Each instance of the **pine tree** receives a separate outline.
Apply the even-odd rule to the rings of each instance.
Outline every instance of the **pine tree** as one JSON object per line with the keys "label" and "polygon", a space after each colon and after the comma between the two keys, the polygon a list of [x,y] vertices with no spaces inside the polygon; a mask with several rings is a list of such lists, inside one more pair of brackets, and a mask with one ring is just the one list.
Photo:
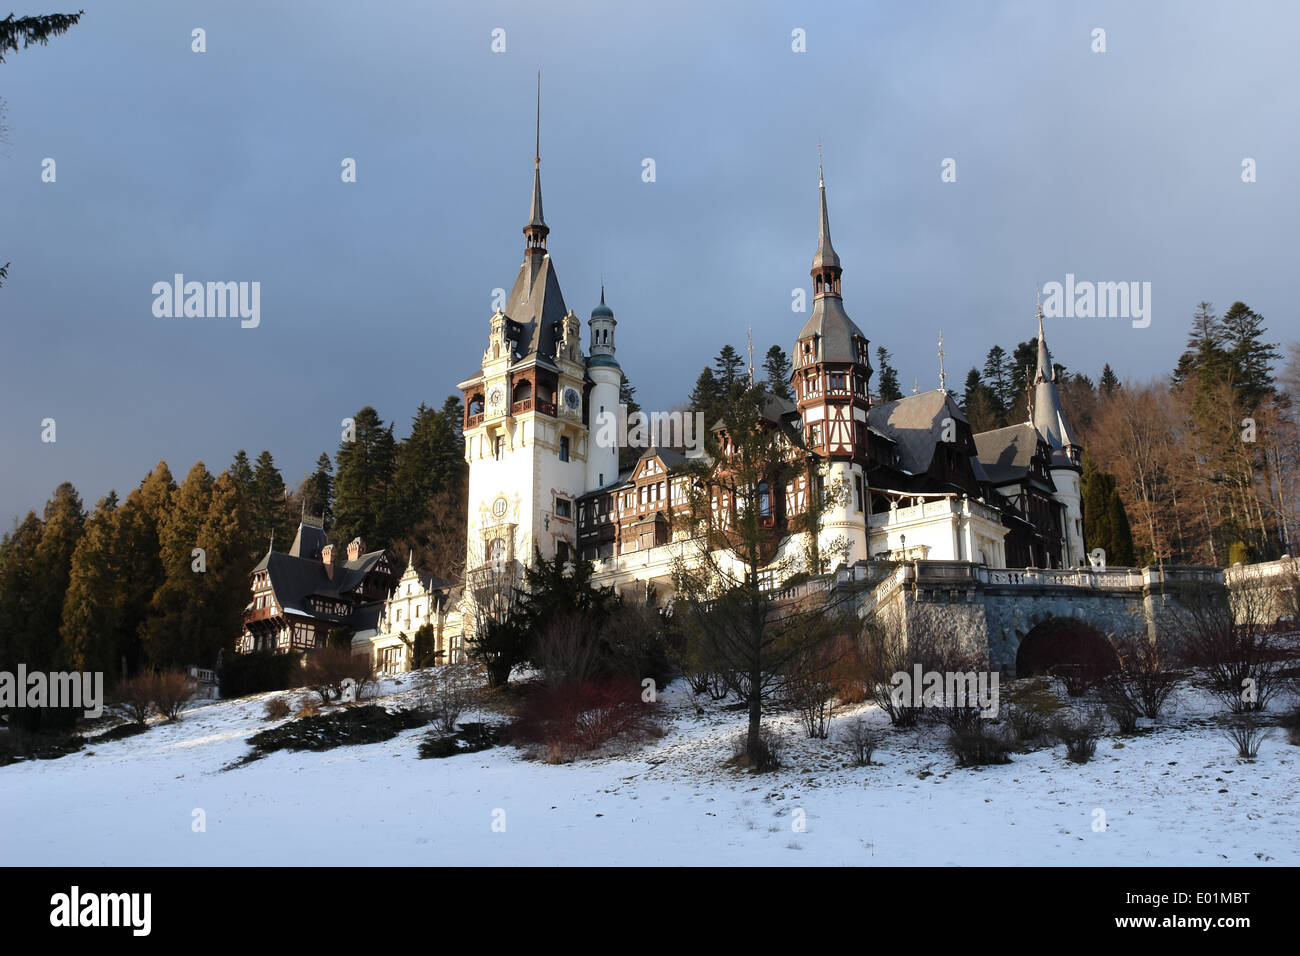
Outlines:
{"label": "pine tree", "polygon": [[1100,390],[1106,397],[1110,397],[1117,390],[1122,386],[1118,377],[1108,363],[1104,367],[1100,379]]}
{"label": "pine tree", "polygon": [[[250,526],[252,556],[256,557],[264,554],[273,536],[278,541],[287,543],[295,530],[299,515],[289,513],[285,503],[285,484],[270,452],[264,449],[259,455],[254,466],[251,494],[245,498]],[[241,485],[237,476],[233,476],[237,488]]]}
{"label": "pine tree", "polygon": [[723,401],[723,389],[711,367],[705,367],[701,372],[689,397],[690,409],[703,413],[706,429],[711,429],[718,420]]}
{"label": "pine tree", "polygon": [[1274,383],[1272,367],[1281,357],[1276,345],[1264,342],[1263,318],[1239,300],[1233,304],[1222,318],[1223,347],[1234,369],[1234,380],[1246,410],[1253,410],[1273,391]]}
{"label": "pine tree", "polygon": [[322,517],[324,528],[330,528],[332,524],[333,480],[333,464],[328,454],[323,452],[317,460],[315,472],[307,479],[303,489],[303,509],[307,515]]}
{"label": "pine tree", "polygon": [[716,378],[725,394],[730,394],[735,387],[743,388],[747,385],[743,371],[745,367],[745,363],[735,348],[730,345],[724,345],[714,361],[714,368],[716,372]]}
{"label": "pine tree", "polygon": [[145,650],[150,661],[157,666],[181,666],[198,663],[192,656],[200,643],[205,620],[203,571],[197,571],[195,549],[202,548],[201,535],[211,503],[214,480],[200,460],[191,469],[173,497],[173,502],[160,529],[160,555],[164,578],[151,602],[151,611],[144,635]]}
{"label": "pine tree", "polygon": [[903,396],[899,383],[897,371],[890,362],[891,354],[882,345],[877,351],[879,392],[881,400],[885,402],[900,400]]}
{"label": "pine tree", "polygon": [[385,548],[392,535],[387,525],[395,459],[395,445],[391,425],[385,426],[375,409],[367,405],[354,416],[354,440],[341,442],[336,458],[335,495],[335,536],[345,543],[360,535],[365,539],[369,550]]}
{"label": "pine tree", "polygon": [[51,38],[64,34],[79,21],[84,11],[73,14],[57,14],[16,18],[13,13],[0,21],[0,63],[4,62],[6,53],[18,51],[21,40],[23,50],[34,44],[46,45]]}
{"label": "pine tree", "polygon": [[792,372],[792,366],[789,358],[785,351],[778,345],[773,344],[766,353],[763,367],[766,375],[766,388],[770,393],[792,403],[795,397],[790,384]]}
{"label": "pine tree", "polygon": [[1014,399],[1015,391],[1012,384],[1011,371],[1011,363],[1005,351],[1000,346],[994,345],[987,353],[982,375],[984,383],[990,390],[990,396],[994,403],[995,411],[1000,419],[1004,415]]}
{"label": "pine tree", "polygon": [[64,657],[74,669],[85,671],[101,671],[108,675],[110,686],[119,675],[123,641],[122,624],[128,578],[135,570],[125,566],[120,548],[121,538],[119,527],[120,513],[115,493],[97,502],[95,511],[87,520],[72,559],[67,593],[64,601],[60,631]]}
{"label": "pine tree", "polygon": [[18,663],[30,663],[39,639],[40,626],[36,623],[36,556],[43,530],[42,520],[30,510],[25,518],[0,540],[0,669],[13,673]]}
{"label": "pine tree", "polygon": [[248,601],[249,576],[253,563],[248,557],[250,551],[249,520],[244,500],[232,475],[227,471],[213,482],[207,510],[197,538],[206,555],[206,570],[200,575],[203,616],[201,624],[192,634],[192,642],[185,647],[185,657],[176,663],[197,663],[203,666],[213,666],[222,650],[233,652],[235,638],[241,632],[243,611]]}
{"label": "pine tree", "polygon": [[85,514],[81,499],[72,484],[66,482],[59,485],[45,507],[40,540],[34,555],[32,587],[33,605],[29,625],[36,630],[31,631],[30,655],[26,662],[29,668],[52,669],[63,666],[59,634],[64,598],[68,589],[73,555],[83,532]]}

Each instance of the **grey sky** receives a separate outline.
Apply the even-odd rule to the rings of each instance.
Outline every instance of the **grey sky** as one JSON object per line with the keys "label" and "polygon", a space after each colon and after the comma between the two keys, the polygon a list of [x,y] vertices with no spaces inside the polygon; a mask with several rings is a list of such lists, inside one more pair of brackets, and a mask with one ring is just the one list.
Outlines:
{"label": "grey sky", "polygon": [[[1147,378],[1172,367],[1196,302],[1244,300],[1265,316],[1275,342],[1300,338],[1291,284],[1296,252],[1300,8],[1285,3],[1105,3],[545,4],[84,2],[86,16],[67,36],[11,55],[0,68],[11,142],[0,150],[0,262],[14,260],[0,299],[0,520],[39,508],[59,480],[72,480],[90,505],[112,487],[125,495],[161,457],[181,476],[198,457],[220,471],[238,448],[271,450],[289,482],[337,447],[340,419],[370,403],[404,435],[418,403],[439,404],[480,362],[494,287],[510,287],[521,258],[531,172],[535,70],[543,70],[542,169],[550,248],[567,302],[584,320],[598,299],[601,273],[619,322],[619,358],[647,408],[670,408],[723,343],[790,346],[805,316],[791,312],[791,289],[805,286],[816,237],[816,138],[823,138],[833,239],[843,262],[845,308],[873,342],[892,351],[904,389],[937,386],[936,336],[943,329],[952,388],[995,341],[1008,348],[1034,334],[1034,284],[1065,278],[1151,281],[1154,321],[1141,331],[1122,319],[1057,320],[1046,332],[1056,360],[1095,376],[1107,360],[1125,377]],[[180,272],[188,279],[260,281],[262,325],[243,330],[236,319],[155,319],[151,286]],[[357,159],[358,183],[340,182],[342,158]],[[56,418],[58,443],[42,444],[40,421]],[[1242,158],[1258,161],[1258,183],[1241,182]],[[192,28],[207,30],[207,53],[190,52]],[[944,157],[957,160],[957,183],[939,182]],[[490,52],[492,28],[506,29],[507,53]],[[41,183],[42,158],[57,160],[57,183]],[[1107,53],[1091,52],[1092,28],[1106,29]],[[807,30],[807,53],[791,52],[792,29]],[[644,157],[656,160],[657,182],[640,181]]]}

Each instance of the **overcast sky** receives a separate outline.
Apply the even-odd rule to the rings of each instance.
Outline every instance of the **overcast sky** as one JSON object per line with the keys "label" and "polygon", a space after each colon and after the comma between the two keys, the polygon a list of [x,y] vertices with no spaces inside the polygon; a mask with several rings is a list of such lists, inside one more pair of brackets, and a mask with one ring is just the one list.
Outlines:
{"label": "overcast sky", "polygon": [[[59,480],[72,480],[89,505],[113,487],[124,496],[161,457],[179,478],[199,457],[218,472],[238,449],[269,449],[291,483],[337,446],[341,419],[369,403],[404,436],[418,403],[438,404],[479,366],[495,287],[510,287],[521,259],[532,166],[535,71],[542,70],[542,173],[551,252],[567,304],[586,320],[604,281],[619,322],[619,358],[646,408],[671,408],[722,344],[790,347],[807,314],[791,312],[791,289],[805,287],[816,238],[817,138],[823,138],[833,240],[844,265],[844,306],[873,343],[891,350],[905,391],[938,386],[937,335],[943,331],[952,388],[995,342],[1009,349],[1034,334],[1034,285],[1077,279],[1152,283],[1152,324],[1140,330],[1124,319],[1058,319],[1046,331],[1055,359],[1095,377],[1106,360],[1125,378],[1149,378],[1172,368],[1197,301],[1245,301],[1265,316],[1274,342],[1300,338],[1296,309],[1300,68],[1300,9],[1285,3],[693,3],[170,2],[77,2],[87,13],[70,33],[0,63],[0,95],[8,102],[8,144],[0,146],[0,262],[13,261],[0,297],[0,521],[40,508]],[[242,329],[237,319],[155,318],[151,288],[178,272],[188,280],[261,282],[261,325]],[[1258,182],[1242,183],[1242,159],[1255,159]],[[345,157],[356,159],[357,183],[340,181]],[[57,442],[40,441],[44,418],[56,419]],[[940,182],[943,159],[955,159],[957,182]],[[191,52],[193,28],[206,30],[206,53]],[[491,52],[493,28],[505,29],[506,53]],[[41,181],[45,158],[55,159],[56,182]],[[806,53],[792,51],[794,29],[806,31]],[[642,182],[643,159],[654,159],[656,182]],[[1093,29],[1104,28],[1106,52],[1094,53]]]}

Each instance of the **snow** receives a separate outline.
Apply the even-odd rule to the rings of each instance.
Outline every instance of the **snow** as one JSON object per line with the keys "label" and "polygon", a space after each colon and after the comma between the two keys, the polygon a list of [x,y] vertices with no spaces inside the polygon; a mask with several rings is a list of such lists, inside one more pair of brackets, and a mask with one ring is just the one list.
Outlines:
{"label": "snow", "polygon": [[[1082,766],[1066,762],[1063,746],[1015,755],[1009,765],[958,769],[936,729],[893,731],[876,708],[862,705],[836,716],[831,735],[860,713],[885,732],[873,767],[853,768],[835,742],[806,740],[791,714],[770,718],[788,737],[786,769],[758,777],[724,767],[746,716],[703,700],[704,714],[681,681],[661,695],[668,734],[636,753],[554,766],[532,761],[510,746],[444,759],[416,759],[424,729],[406,731],[388,742],[317,752],[278,752],[237,769],[222,769],[248,752],[246,737],[277,723],[264,718],[266,696],[198,704],[177,724],[156,724],[144,735],[87,746],[91,752],[0,768],[0,861],[7,865],[496,865],[500,864],[799,865],[1294,865],[1300,861],[1299,750],[1275,730],[1254,762],[1241,761],[1212,718],[1218,707],[1197,690],[1183,689],[1153,732],[1131,738],[1102,737],[1094,761]],[[408,706],[415,681],[408,675],[382,681],[377,702]],[[1093,832],[1095,809],[1105,811],[1106,831]],[[204,811],[206,831],[192,829],[196,808]]]}

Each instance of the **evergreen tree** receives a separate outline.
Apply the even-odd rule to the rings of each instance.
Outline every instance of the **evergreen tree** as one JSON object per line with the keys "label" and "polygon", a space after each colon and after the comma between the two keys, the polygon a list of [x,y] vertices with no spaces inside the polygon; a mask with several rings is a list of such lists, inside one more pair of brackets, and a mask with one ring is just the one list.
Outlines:
{"label": "evergreen tree", "polygon": [[1106,397],[1110,397],[1117,390],[1122,386],[1118,377],[1108,363],[1104,367],[1100,379],[1100,390]]}
{"label": "evergreen tree", "polygon": [[1234,370],[1234,379],[1244,407],[1253,411],[1273,390],[1274,382],[1272,367],[1281,357],[1276,346],[1263,341],[1264,332],[1263,318],[1239,300],[1233,304],[1222,318],[1223,347]]}
{"label": "evergreen tree", "polygon": [[241,449],[236,453],[229,470],[238,487],[248,500],[253,495],[254,483],[254,471],[245,450]]}
{"label": "evergreen tree", "polygon": [[303,509],[307,515],[322,517],[324,527],[329,529],[332,525],[333,478],[333,464],[327,453],[322,453],[317,460],[315,472],[307,480],[303,489]]}
{"label": "evergreen tree", "polygon": [[144,636],[145,650],[150,661],[157,666],[182,666],[197,663],[192,655],[200,645],[205,622],[203,571],[196,570],[194,549],[206,547],[201,542],[203,528],[212,500],[213,478],[200,460],[192,468],[173,496],[173,502],[159,531],[163,581],[153,597]]}
{"label": "evergreen tree", "polygon": [[635,394],[637,390],[635,386],[631,384],[629,379],[624,374],[620,386],[619,402],[627,407],[627,412],[629,416],[634,412],[640,411],[641,407],[635,398]]}
{"label": "evergreen tree", "polygon": [[455,423],[459,416],[460,404],[452,397],[438,412],[422,403],[413,419],[411,435],[397,446],[389,527],[400,534],[414,527],[428,516],[430,502],[439,490],[459,480],[460,473],[465,469],[462,440],[457,437]]}
{"label": "evergreen tree", "polygon": [[789,357],[780,346],[774,344],[767,351],[764,362],[764,368],[766,376],[766,388],[770,393],[787,401],[794,402],[795,396],[790,384],[792,373],[792,367]]}
{"label": "evergreen tree", "polygon": [[989,388],[996,412],[999,418],[1003,417],[1014,400],[1015,390],[1012,383],[1012,364],[1005,351],[1000,346],[994,345],[987,353],[982,376],[984,384]]}
{"label": "evergreen tree", "polygon": [[358,536],[365,538],[368,550],[385,549],[392,535],[388,525],[395,458],[395,445],[391,425],[386,426],[374,408],[366,406],[354,416],[354,440],[342,442],[336,455],[335,496],[335,536],[343,544]]}
{"label": "evergreen tree", "polygon": [[254,562],[247,557],[251,549],[249,517],[244,499],[233,476],[226,471],[213,482],[208,507],[198,534],[199,546],[205,549],[206,569],[201,576],[203,619],[192,636],[192,643],[185,647],[186,656],[175,663],[197,663],[203,666],[214,666],[220,651],[233,652],[235,639],[242,629],[242,615],[248,600],[249,577]]}
{"label": "evergreen tree", "polygon": [[25,518],[0,540],[0,669],[13,673],[18,663],[31,664],[39,641],[40,626],[36,618],[37,607],[35,582],[37,577],[36,556],[43,530],[42,520],[30,510]]}
{"label": "evergreen tree", "polygon": [[64,601],[60,631],[65,660],[75,669],[85,671],[100,671],[108,674],[110,686],[119,675],[123,641],[122,627],[126,593],[129,586],[128,578],[134,570],[124,565],[119,527],[120,513],[115,493],[99,501],[94,512],[85,523],[83,533],[73,554],[66,597]]}
{"label": "evergreen tree", "polygon": [[[254,558],[264,554],[273,536],[284,551],[296,528],[299,515],[288,513],[285,503],[285,484],[270,452],[264,449],[258,456],[253,471],[251,495],[244,497],[250,523],[251,551]],[[239,476],[231,476],[238,490],[240,486]]]}
{"label": "evergreen tree", "polygon": [[17,17],[12,13],[0,22],[0,63],[4,62],[5,54],[19,50],[19,40],[23,49],[35,44],[46,45],[51,38],[64,34],[78,22],[84,11],[73,14],[58,14],[38,16]]}
{"label": "evergreen tree", "polygon": [[40,539],[34,554],[32,588],[33,605],[29,624],[32,628],[27,664],[29,668],[54,669],[66,664],[61,658],[59,629],[62,618],[63,603],[69,584],[73,554],[81,537],[85,520],[85,515],[81,499],[72,484],[65,482],[58,486],[45,508]]}
{"label": "evergreen tree", "polygon": [[723,346],[714,362],[716,377],[724,394],[730,394],[735,387],[744,388],[747,384],[744,374],[745,363],[735,348],[728,344]]}
{"label": "evergreen tree", "polygon": [[885,402],[896,401],[903,397],[899,384],[897,371],[890,362],[891,355],[882,345],[877,351],[879,392],[881,400]]}
{"label": "evergreen tree", "polygon": [[1133,539],[1126,512],[1117,490],[1115,476],[1098,471],[1091,457],[1084,455],[1081,489],[1085,546],[1090,551],[1099,548],[1105,552],[1107,563],[1114,566],[1132,566],[1135,560]]}
{"label": "evergreen tree", "polygon": [[718,420],[723,402],[723,388],[711,368],[705,367],[701,372],[689,397],[690,408],[703,413],[706,429],[711,429]]}

